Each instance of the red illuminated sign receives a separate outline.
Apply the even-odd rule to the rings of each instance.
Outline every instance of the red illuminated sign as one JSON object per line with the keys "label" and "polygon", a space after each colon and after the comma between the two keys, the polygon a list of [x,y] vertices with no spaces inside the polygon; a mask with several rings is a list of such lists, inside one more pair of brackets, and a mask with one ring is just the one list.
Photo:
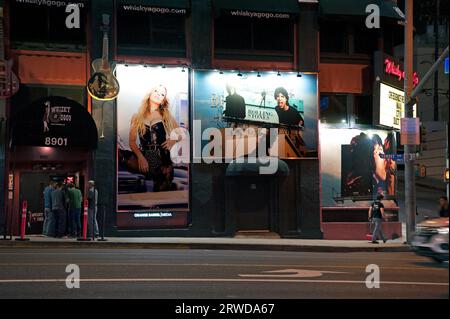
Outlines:
{"label": "red illuminated sign", "polygon": [[[390,59],[386,58],[384,62],[385,66],[385,73],[392,75],[397,76],[399,81],[405,78],[405,72],[400,69],[400,65],[396,65],[396,63]],[[419,83],[419,79],[416,71],[413,74],[413,82],[414,88]]]}

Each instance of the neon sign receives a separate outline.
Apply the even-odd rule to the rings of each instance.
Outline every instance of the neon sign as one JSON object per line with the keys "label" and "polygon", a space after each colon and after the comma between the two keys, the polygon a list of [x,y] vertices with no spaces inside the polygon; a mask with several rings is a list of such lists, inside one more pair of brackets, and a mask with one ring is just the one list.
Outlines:
{"label": "neon sign", "polygon": [[[396,63],[390,59],[386,58],[384,62],[385,66],[385,73],[392,75],[397,76],[399,81],[401,81],[405,76],[405,72],[400,69],[400,65],[396,65]],[[419,83],[419,79],[416,71],[413,74],[413,82],[414,88]]]}

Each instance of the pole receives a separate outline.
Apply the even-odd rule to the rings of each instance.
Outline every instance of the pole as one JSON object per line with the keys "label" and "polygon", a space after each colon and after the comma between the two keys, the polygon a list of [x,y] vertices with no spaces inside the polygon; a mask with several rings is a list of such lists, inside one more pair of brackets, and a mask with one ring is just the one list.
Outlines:
{"label": "pole", "polygon": [[20,227],[20,238],[16,238],[17,241],[29,241],[29,238],[25,238],[26,223],[27,217],[27,201],[23,199],[22,206],[21,222]]}
{"label": "pole", "polygon": [[83,219],[82,232],[82,237],[77,239],[79,241],[90,241],[89,237],[88,239],[87,236],[87,232],[88,214],[88,201],[86,198],[84,201]]}
{"label": "pole", "polygon": [[[412,75],[413,71],[413,0],[405,0],[405,14],[406,18],[405,25],[405,36],[404,53],[405,75],[404,80],[405,102],[405,118],[414,118],[413,108],[406,103],[411,95],[413,87]],[[416,197],[415,190],[414,160],[410,158],[409,154],[413,154],[415,150],[415,145],[404,145],[405,163],[405,202],[406,224],[406,239],[409,244],[415,231]]]}
{"label": "pole", "polygon": [[[435,45],[435,49],[434,56],[435,62],[438,58],[439,54],[438,49],[439,51],[439,37],[438,33],[439,25],[439,16],[440,0],[436,0],[436,5],[435,18],[434,25]],[[439,109],[438,80],[438,72],[435,72],[434,77],[434,94],[433,98],[434,110],[434,121],[438,121],[439,119]]]}

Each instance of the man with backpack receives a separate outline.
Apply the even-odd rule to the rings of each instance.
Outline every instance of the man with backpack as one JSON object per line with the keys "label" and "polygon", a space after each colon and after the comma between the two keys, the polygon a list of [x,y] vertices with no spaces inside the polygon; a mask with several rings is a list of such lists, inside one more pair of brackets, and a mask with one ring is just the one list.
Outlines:
{"label": "man with backpack", "polygon": [[382,194],[378,194],[376,200],[370,205],[368,216],[370,221],[375,225],[372,236],[372,240],[371,243],[375,244],[379,244],[378,243],[377,239],[378,233],[385,244],[387,240],[386,240],[382,231],[382,224],[383,220],[385,217],[384,210],[384,206],[382,202],[380,201],[384,198]]}

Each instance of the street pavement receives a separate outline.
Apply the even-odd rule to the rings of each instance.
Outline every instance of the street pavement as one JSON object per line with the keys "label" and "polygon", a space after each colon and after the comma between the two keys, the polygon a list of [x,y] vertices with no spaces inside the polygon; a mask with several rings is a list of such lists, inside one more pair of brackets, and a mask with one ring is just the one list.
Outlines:
{"label": "street pavement", "polygon": [[[177,249],[98,249],[70,248],[66,249],[44,248],[0,248],[0,299],[11,298],[115,298],[184,299],[262,299],[357,298],[410,299],[434,298],[449,299],[449,280],[448,263],[438,264],[409,252],[363,252],[327,253],[272,251]],[[80,288],[67,289],[66,282],[74,268],[65,270],[69,264],[79,267],[80,281],[69,281],[70,285],[79,282]],[[366,280],[369,275],[374,275],[374,268],[365,269],[372,264],[379,267],[379,288],[368,289]],[[373,287],[375,279],[367,282]]]}

